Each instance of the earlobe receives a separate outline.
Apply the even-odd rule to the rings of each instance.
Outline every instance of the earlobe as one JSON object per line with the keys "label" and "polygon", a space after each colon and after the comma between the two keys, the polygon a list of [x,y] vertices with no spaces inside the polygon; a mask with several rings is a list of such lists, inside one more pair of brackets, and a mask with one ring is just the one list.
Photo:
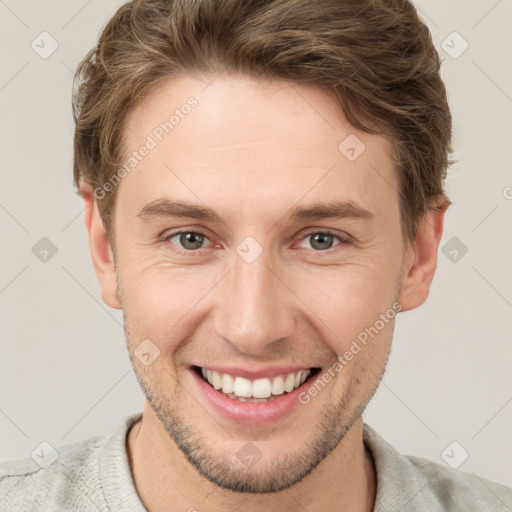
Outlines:
{"label": "earlobe", "polygon": [[94,197],[91,186],[87,184],[81,184],[81,191],[85,207],[84,218],[89,240],[89,246],[95,272],[101,288],[102,298],[105,303],[109,306],[116,309],[121,309],[121,302],[118,294],[115,263],[110,241],[109,239],[99,212],[97,201]]}
{"label": "earlobe", "polygon": [[424,303],[428,296],[437,265],[438,250],[443,230],[444,215],[447,208],[447,204],[436,209],[429,209],[420,223],[415,241],[408,249],[405,258],[404,275],[398,300],[402,306],[402,311],[410,310],[418,307]]}

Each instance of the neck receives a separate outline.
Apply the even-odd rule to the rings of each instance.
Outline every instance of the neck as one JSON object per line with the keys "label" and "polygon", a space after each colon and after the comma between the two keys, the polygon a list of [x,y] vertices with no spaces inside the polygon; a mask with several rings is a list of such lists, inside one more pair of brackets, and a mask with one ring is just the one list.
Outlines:
{"label": "neck", "polygon": [[170,510],[201,510],[206,508],[212,512],[242,509],[247,512],[255,512],[264,509],[270,512],[286,510],[291,512],[307,510],[311,512],[323,511],[327,509],[348,510],[355,512],[373,512],[376,490],[376,476],[372,456],[365,448],[362,436],[362,417],[357,419],[338,446],[319,464],[315,470],[294,486],[272,494],[242,494],[219,488],[200,475],[175,444],[158,420],[150,406],[146,403],[142,419],[132,427],[127,437],[127,446],[131,470],[137,491],[146,509],[151,512],[166,512]]}

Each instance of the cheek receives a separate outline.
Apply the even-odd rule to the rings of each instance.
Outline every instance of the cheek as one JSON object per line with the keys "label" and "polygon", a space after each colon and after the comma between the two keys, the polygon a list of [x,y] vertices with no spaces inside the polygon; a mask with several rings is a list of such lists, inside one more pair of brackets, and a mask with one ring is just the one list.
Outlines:
{"label": "cheek", "polygon": [[[376,244],[367,254],[358,256],[357,261],[336,266],[306,264],[295,266],[284,265],[278,273],[293,293],[283,293],[282,298],[282,307],[297,308],[300,314],[321,333],[334,352],[341,355],[349,348],[351,343],[360,333],[374,325],[379,316],[391,307],[394,299],[399,269],[395,255],[391,255],[386,246]],[[125,321],[129,328],[131,343],[146,338],[154,340],[162,350],[171,353],[201,322],[205,322],[212,307],[223,308],[216,300],[227,281],[219,282],[229,267],[222,264],[178,266],[142,251],[132,251],[130,259],[122,259],[119,267]],[[384,327],[383,336],[388,331]]]}
{"label": "cheek", "polygon": [[162,343],[171,345],[178,332],[182,332],[191,313],[201,306],[200,300],[211,290],[218,279],[215,271],[205,271],[197,267],[171,268],[168,264],[146,260],[139,260],[137,264],[129,265],[123,268],[121,279],[123,298],[123,309],[126,321],[130,326],[130,332],[133,338],[147,337],[158,341],[159,346],[163,349]]}
{"label": "cheek", "polygon": [[[392,307],[396,298],[396,289],[399,270],[390,263],[385,269],[381,263],[369,262],[365,264],[352,264],[337,268],[324,269],[308,276],[303,275],[300,279],[296,277],[292,287],[317,318],[315,325],[325,334],[326,339],[333,351],[340,355],[349,350],[353,341],[359,339],[363,342],[375,339],[389,338],[396,311]],[[384,321],[380,320],[380,315],[387,315]]]}

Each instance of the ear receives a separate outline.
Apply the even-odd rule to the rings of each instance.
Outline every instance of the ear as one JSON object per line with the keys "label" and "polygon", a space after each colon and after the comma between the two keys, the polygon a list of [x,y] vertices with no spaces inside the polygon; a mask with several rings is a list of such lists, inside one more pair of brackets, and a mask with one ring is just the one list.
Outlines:
{"label": "ear", "polygon": [[420,222],[416,238],[413,244],[408,244],[405,260],[404,276],[402,282],[398,300],[403,307],[402,311],[410,310],[418,307],[424,303],[428,296],[437,265],[437,259],[438,249],[443,230],[444,217],[448,204],[442,204],[435,209],[429,209]]}
{"label": "ear", "polygon": [[121,309],[121,303],[117,289],[116,271],[113,254],[110,242],[102,220],[100,216],[97,201],[94,196],[92,187],[86,183],[82,183],[80,189],[83,199],[85,207],[85,224],[88,234],[90,251],[96,275],[101,287],[102,297],[103,301],[109,306],[116,309]]}

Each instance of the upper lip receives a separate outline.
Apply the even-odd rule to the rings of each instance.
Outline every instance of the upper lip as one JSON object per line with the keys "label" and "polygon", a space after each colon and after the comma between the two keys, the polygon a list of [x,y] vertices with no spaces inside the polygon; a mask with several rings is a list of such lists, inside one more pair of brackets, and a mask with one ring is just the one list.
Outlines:
{"label": "upper lip", "polygon": [[226,373],[233,376],[238,376],[253,380],[260,378],[271,378],[280,375],[284,375],[297,372],[300,370],[306,370],[316,368],[316,366],[306,365],[284,365],[268,367],[253,368],[249,368],[236,365],[218,365],[214,364],[202,365],[190,365],[207,369],[221,373]]}

